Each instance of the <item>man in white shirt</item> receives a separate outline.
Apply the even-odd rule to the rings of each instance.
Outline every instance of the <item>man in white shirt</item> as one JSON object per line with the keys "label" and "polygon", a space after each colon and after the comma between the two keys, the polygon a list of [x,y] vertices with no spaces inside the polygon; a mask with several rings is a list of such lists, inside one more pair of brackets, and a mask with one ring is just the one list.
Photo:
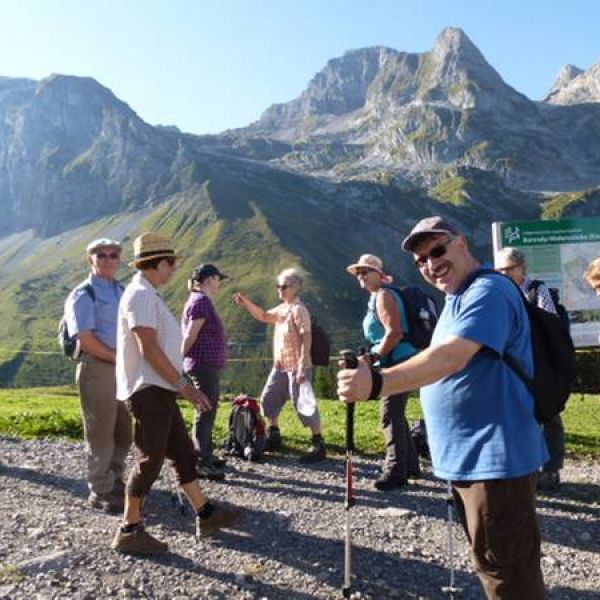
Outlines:
{"label": "man in white shirt", "polygon": [[198,537],[205,537],[231,524],[239,512],[210,502],[201,489],[195,468],[196,458],[195,451],[176,401],[177,393],[190,401],[201,411],[210,409],[206,396],[194,387],[181,372],[181,336],[179,324],[166,305],[157,289],[168,282],[176,269],[176,257],[170,239],[153,233],[145,233],[134,240],[134,261],[130,264],[139,270],[124,292],[119,308],[116,364],[117,398],[125,402],[134,419],[135,463],[126,486],[124,521],[116,533],[112,546],[117,551],[133,554],[161,554],[168,550],[167,544],[158,540],[144,530],[142,518],[143,501],[160,472],[165,458],[171,460],[176,472],[179,484],[196,512],[196,531]]}

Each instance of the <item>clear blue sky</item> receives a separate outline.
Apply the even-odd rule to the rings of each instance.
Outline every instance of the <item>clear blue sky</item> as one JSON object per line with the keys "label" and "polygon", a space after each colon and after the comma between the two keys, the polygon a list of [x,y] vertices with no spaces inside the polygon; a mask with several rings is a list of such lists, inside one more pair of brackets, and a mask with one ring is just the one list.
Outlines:
{"label": "clear blue sky", "polygon": [[600,0],[187,0],[0,0],[0,75],[41,79],[52,73],[92,76],[108,87],[149,123],[174,124],[192,133],[209,133],[250,124],[272,103],[291,100],[303,90],[310,79],[329,60],[350,49],[384,44],[402,51],[421,52],[431,49],[439,32],[448,25],[461,27],[508,83],[533,99],[544,97],[561,66],[569,62],[585,69],[600,60]]}

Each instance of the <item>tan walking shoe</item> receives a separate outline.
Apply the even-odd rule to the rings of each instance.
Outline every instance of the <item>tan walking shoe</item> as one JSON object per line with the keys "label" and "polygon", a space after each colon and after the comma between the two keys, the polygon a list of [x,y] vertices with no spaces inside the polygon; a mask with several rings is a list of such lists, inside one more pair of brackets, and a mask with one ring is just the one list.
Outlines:
{"label": "tan walking shoe", "polygon": [[168,544],[160,541],[147,533],[144,527],[140,524],[132,532],[124,532],[120,525],[118,529],[111,545],[112,549],[122,553],[140,555],[154,555],[166,553],[168,550]]}
{"label": "tan walking shoe", "polygon": [[201,519],[198,515],[196,518],[196,538],[204,538],[209,536],[221,529],[228,528],[236,519],[242,511],[236,507],[231,508],[222,506],[218,504],[214,504],[214,510],[211,516],[207,519]]}

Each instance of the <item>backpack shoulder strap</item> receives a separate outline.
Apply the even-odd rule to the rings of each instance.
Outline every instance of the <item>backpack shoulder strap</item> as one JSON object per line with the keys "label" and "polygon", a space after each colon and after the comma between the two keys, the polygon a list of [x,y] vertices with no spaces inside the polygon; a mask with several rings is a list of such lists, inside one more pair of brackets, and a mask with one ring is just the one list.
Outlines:
{"label": "backpack shoulder strap", "polygon": [[[518,361],[506,352],[501,354],[490,348],[486,347],[485,349],[487,353],[495,356],[503,360],[524,383],[530,392],[533,394],[533,379],[528,376]],[[523,301],[529,319],[529,311],[531,306],[523,294],[517,283],[509,277],[492,269],[480,269],[469,276],[462,288],[463,292],[478,278],[487,274],[494,274],[500,277],[504,277],[514,285]]]}

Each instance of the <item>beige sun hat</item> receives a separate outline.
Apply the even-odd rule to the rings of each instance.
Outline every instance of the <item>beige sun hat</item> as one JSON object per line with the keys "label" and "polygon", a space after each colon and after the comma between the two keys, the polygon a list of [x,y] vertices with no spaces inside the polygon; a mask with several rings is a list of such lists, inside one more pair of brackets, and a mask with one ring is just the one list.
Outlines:
{"label": "beige sun hat", "polygon": [[136,267],[145,262],[157,258],[179,258],[175,253],[171,240],[167,237],[151,232],[147,232],[137,237],[134,241],[133,247],[134,251],[134,256],[133,261],[129,263],[129,266]]}
{"label": "beige sun hat", "polygon": [[371,269],[379,273],[385,280],[391,282],[393,277],[385,273],[382,260],[377,256],[370,254],[362,254],[357,263],[352,264],[347,267],[348,272],[356,276],[356,272],[358,269],[367,268]]}

